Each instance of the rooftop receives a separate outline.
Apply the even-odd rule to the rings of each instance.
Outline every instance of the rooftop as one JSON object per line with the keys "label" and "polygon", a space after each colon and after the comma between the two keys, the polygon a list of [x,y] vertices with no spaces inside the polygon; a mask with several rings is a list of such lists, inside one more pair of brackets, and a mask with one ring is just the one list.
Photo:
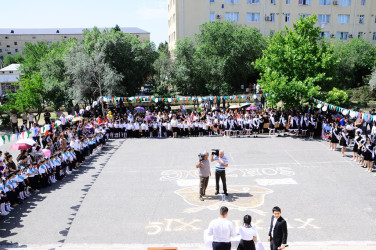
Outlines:
{"label": "rooftop", "polygon": [[8,66],[1,69],[0,68],[0,72],[7,71],[17,71],[19,69],[20,65],[21,64],[12,64],[8,65]]}
{"label": "rooftop", "polygon": [[[82,31],[86,28],[43,28],[39,29],[31,28],[0,28],[0,35],[39,35],[56,34],[71,35],[78,34],[82,34],[83,32]],[[136,27],[120,27],[121,31],[125,33],[134,34],[149,34],[150,32],[141,29]],[[98,28],[101,32],[107,28]],[[92,30],[92,28],[88,28],[88,30]],[[112,28],[108,28],[106,29],[110,29]]]}

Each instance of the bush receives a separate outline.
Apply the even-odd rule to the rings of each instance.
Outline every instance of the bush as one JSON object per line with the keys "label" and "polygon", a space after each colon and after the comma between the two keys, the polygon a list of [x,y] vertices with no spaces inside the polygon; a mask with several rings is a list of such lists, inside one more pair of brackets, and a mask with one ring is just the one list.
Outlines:
{"label": "bush", "polygon": [[349,102],[349,97],[347,93],[343,90],[340,90],[336,88],[334,88],[326,94],[326,102],[327,102],[336,106],[347,106]]}
{"label": "bush", "polygon": [[349,93],[351,102],[355,103],[361,106],[367,106],[372,97],[372,92],[369,86],[363,86],[357,88],[351,89],[347,92]]}

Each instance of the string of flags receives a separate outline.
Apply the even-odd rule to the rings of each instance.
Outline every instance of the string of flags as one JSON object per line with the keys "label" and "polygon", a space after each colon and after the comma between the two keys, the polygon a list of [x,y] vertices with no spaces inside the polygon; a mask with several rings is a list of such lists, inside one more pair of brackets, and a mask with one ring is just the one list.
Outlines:
{"label": "string of flags", "polygon": [[117,97],[113,97],[105,96],[99,97],[97,101],[94,101],[92,105],[88,106],[84,109],[80,110],[80,114],[84,114],[87,111],[93,109],[102,102],[107,103],[111,101],[114,102],[118,101],[135,103],[148,102],[156,102],[154,103],[162,102],[169,103],[185,101],[203,101],[208,100],[206,101],[212,100],[210,101],[219,100],[233,100],[250,99],[254,99],[268,96],[270,94],[253,94],[241,95],[219,96],[194,96],[172,97],[165,98],[155,97]]}
{"label": "string of flags", "polygon": [[263,93],[265,94],[254,94],[240,95],[218,96],[194,96],[172,97],[165,98],[151,97],[100,97],[97,102],[93,103],[97,103],[101,101],[107,102],[112,101],[118,101],[118,100],[130,102],[160,102],[189,101],[193,101],[197,100],[201,101],[206,100],[226,100],[247,99],[253,99],[260,98],[264,96],[265,98],[268,94]]}
{"label": "string of flags", "polygon": [[[29,131],[19,132],[21,133],[9,134],[0,136],[0,146],[15,142],[18,140],[30,138],[31,136],[31,131],[27,130]],[[51,127],[48,127],[51,125],[47,125],[39,128],[39,132],[40,134],[44,134],[45,132],[49,131]],[[51,124],[52,128],[54,127],[54,124]]]}
{"label": "string of flags", "polygon": [[314,103],[317,104],[317,108],[319,108],[325,111],[329,110],[340,113],[343,115],[347,116],[347,115],[351,117],[352,118],[360,118],[365,120],[366,121],[376,121],[376,115],[373,115],[369,113],[361,112],[344,108],[334,105],[328,103],[317,99],[315,98],[313,98]]}

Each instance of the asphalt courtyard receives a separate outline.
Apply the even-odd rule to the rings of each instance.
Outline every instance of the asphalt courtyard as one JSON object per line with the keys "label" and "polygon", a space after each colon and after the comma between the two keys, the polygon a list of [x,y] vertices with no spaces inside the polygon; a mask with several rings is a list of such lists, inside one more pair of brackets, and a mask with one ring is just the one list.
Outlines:
{"label": "asphalt courtyard", "polygon": [[[253,217],[252,223],[258,231],[260,240],[267,246],[266,242],[272,207],[281,206],[283,217],[287,220],[289,231],[288,241],[291,249],[376,249],[376,177],[366,171],[350,160],[351,152],[347,152],[347,157],[341,157],[339,152],[328,151],[328,143],[320,141],[308,141],[292,137],[280,138],[261,136],[257,138],[223,138],[212,137],[176,139],[122,139],[110,141],[102,153],[92,157],[86,164],[62,181],[32,196],[0,221],[0,248],[98,248],[143,249],[150,247],[178,247],[182,249],[204,249],[204,232],[210,221],[218,216],[219,208],[224,205],[229,207],[229,219],[239,226],[245,213]],[[198,152],[218,148],[223,149],[229,160],[229,166],[226,172],[229,196],[224,202],[221,195],[214,196],[215,178],[211,176],[205,201],[199,201],[198,190],[199,181],[195,167]],[[211,167],[214,174],[214,163]]]}

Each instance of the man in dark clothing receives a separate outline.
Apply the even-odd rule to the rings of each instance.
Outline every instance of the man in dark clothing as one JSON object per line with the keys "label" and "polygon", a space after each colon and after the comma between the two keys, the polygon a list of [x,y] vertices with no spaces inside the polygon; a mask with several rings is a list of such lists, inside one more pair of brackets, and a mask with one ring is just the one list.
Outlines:
{"label": "man in dark clothing", "polygon": [[50,119],[51,115],[48,111],[49,110],[45,110],[44,116],[45,124],[51,124],[51,123]]}
{"label": "man in dark clothing", "polygon": [[269,233],[268,241],[270,241],[270,249],[272,250],[285,249],[287,242],[287,238],[288,234],[287,229],[287,224],[285,220],[281,217],[281,209],[277,206],[273,208],[273,215],[271,219],[271,223]]}

